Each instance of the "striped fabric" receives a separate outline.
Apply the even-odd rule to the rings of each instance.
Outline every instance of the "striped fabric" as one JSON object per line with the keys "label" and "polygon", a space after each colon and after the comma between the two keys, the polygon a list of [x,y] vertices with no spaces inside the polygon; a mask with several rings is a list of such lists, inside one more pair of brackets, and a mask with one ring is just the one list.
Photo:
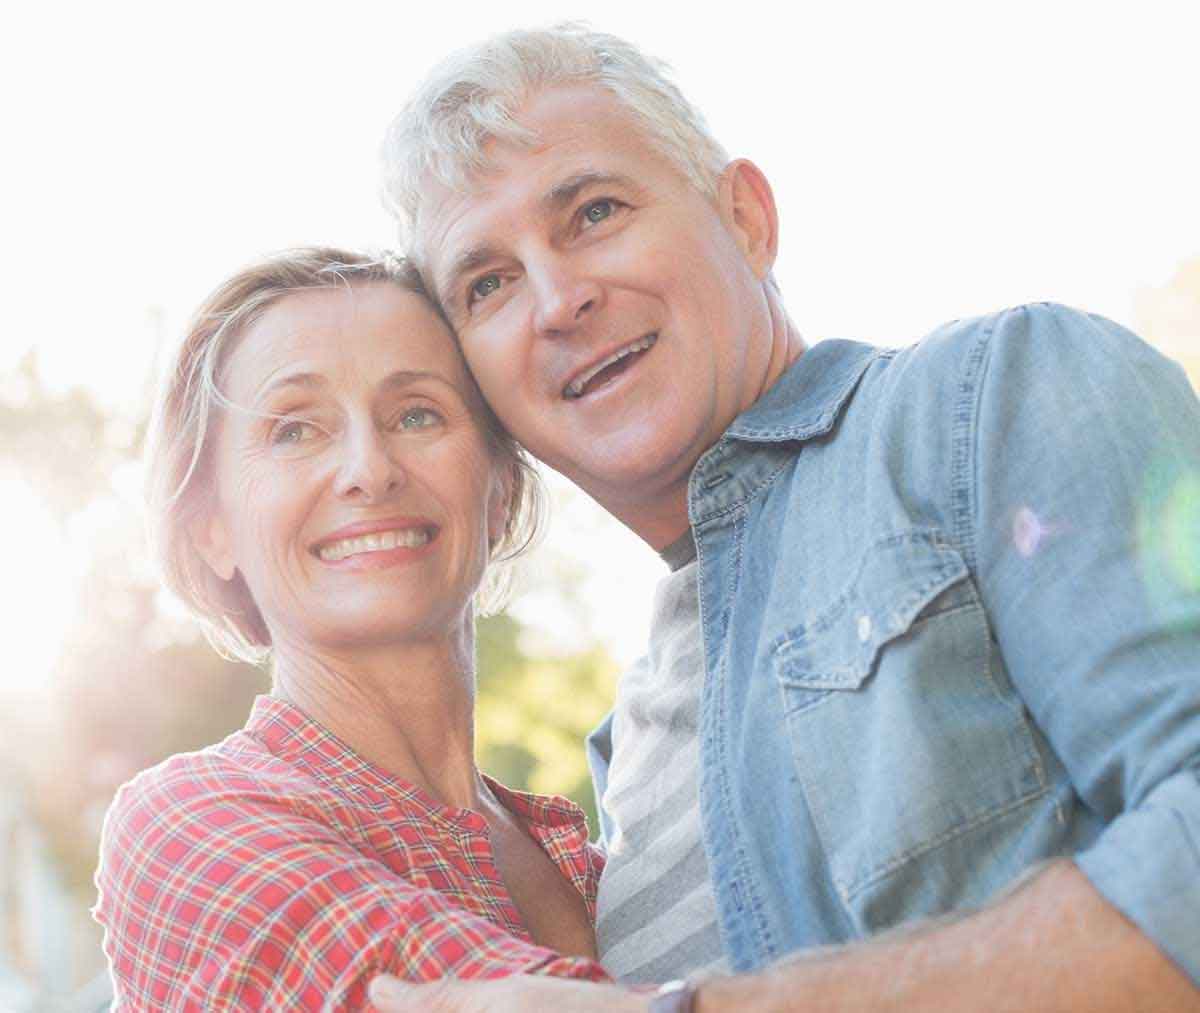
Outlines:
{"label": "striped fabric", "polygon": [[614,715],[608,785],[600,803],[611,822],[606,866],[599,887],[596,934],[600,959],[613,976],[625,984],[642,984],[705,973],[728,971],[721,939],[715,900],[702,839],[699,802],[699,706],[704,674],[697,588],[698,565],[689,538],[689,560],[662,579],[656,590],[648,654],[622,676]]}
{"label": "striped fabric", "polygon": [[[532,942],[494,864],[484,819],[473,811],[449,808],[369,763],[298,709],[276,698],[259,697],[245,729],[200,752],[177,755],[134,779],[120,790],[106,819],[97,878],[99,899],[93,914],[103,926],[118,1010],[353,1010],[365,1008],[369,979],[383,971],[417,982],[452,976],[484,980],[523,972],[606,981],[597,962],[560,956]],[[569,800],[510,791],[488,780],[499,801],[524,818],[533,836],[584,898],[594,918],[596,885],[602,859],[589,843],[584,814]]]}

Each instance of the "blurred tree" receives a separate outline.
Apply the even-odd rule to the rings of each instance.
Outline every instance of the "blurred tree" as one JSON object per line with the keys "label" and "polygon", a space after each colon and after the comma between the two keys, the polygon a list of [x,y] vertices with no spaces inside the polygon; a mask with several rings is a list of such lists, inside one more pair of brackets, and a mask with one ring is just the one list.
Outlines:
{"label": "blurred tree", "polygon": [[506,784],[537,792],[568,795],[585,809],[594,832],[597,827],[594,799],[583,744],[584,738],[610,706],[615,688],[616,666],[606,652],[597,647],[569,657],[546,659],[529,658],[521,648],[522,626],[509,615],[503,614],[481,620],[478,633],[479,689],[476,714],[479,766]]}
{"label": "blurred tree", "polygon": [[1188,372],[1194,386],[1200,391],[1200,256],[1183,263],[1168,283],[1162,287],[1144,290],[1137,295],[1136,304],[1138,329],[1147,339],[1166,354],[1181,362]]}
{"label": "blurred tree", "polygon": [[117,420],[107,417],[81,389],[57,395],[46,390],[39,376],[35,355],[30,351],[15,369],[0,376],[0,460],[16,466],[29,484],[35,488],[61,524],[65,522],[72,513],[109,489],[109,478],[116,465],[130,457],[133,446],[140,443],[140,431],[123,431]]}

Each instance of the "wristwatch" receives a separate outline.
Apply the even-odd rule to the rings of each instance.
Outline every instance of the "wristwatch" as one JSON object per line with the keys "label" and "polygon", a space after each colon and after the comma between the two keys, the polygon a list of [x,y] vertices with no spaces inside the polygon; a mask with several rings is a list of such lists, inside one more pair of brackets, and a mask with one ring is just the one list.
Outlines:
{"label": "wristwatch", "polygon": [[648,1008],[648,1013],[691,1013],[696,989],[694,984],[681,979],[671,981],[662,985],[652,994]]}

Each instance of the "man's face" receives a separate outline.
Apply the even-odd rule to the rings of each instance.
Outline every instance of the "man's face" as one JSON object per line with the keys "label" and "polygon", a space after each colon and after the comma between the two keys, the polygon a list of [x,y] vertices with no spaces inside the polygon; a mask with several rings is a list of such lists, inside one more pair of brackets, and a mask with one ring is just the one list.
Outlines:
{"label": "man's face", "polygon": [[[606,91],[591,88],[559,88],[534,95],[517,118],[539,138],[530,149],[491,142],[488,168],[465,194],[433,186],[422,208],[418,237],[426,274],[458,335],[470,367],[499,418],[534,455],[574,481],[653,544],[679,536],[686,521],[686,483],[693,463],[764,390],[771,359],[771,327],[763,280],[771,265],[749,257],[728,187],[717,202],[700,192],[648,142],[634,116]],[[666,506],[684,518],[659,524]]]}

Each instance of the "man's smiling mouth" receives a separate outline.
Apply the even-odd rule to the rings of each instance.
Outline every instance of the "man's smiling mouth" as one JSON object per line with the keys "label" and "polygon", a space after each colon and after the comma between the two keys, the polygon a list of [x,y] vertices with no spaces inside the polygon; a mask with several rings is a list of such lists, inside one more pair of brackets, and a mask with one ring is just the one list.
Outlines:
{"label": "man's smiling mouth", "polygon": [[657,333],[652,333],[632,342],[579,374],[564,387],[562,397],[569,400],[580,398],[590,391],[602,386],[622,372],[656,343],[658,337]]}

